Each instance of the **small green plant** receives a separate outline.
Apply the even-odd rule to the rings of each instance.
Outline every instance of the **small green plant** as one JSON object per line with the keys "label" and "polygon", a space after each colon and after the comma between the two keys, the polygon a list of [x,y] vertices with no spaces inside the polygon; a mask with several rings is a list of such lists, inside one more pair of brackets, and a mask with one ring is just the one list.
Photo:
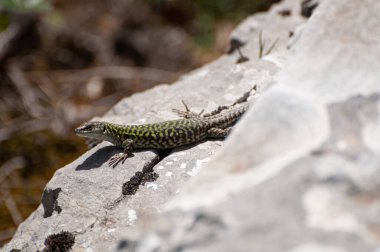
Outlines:
{"label": "small green plant", "polygon": [[261,58],[266,55],[270,54],[271,52],[275,47],[279,39],[277,38],[270,46],[268,50],[264,51],[265,49],[265,40],[263,39],[262,30],[260,30],[259,35],[259,53],[258,57]]}
{"label": "small green plant", "polygon": [[10,22],[10,19],[8,13],[2,12],[0,12],[0,32],[1,32],[7,29],[8,26]]}
{"label": "small green plant", "polygon": [[35,12],[44,11],[48,10],[48,9],[50,5],[50,1],[48,0],[0,0],[0,7],[2,8],[20,12]]}

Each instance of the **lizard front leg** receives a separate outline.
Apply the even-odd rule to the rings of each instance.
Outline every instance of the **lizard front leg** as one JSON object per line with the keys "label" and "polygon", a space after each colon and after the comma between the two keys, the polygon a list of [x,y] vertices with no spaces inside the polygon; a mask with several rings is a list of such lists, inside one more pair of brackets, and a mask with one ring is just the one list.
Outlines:
{"label": "lizard front leg", "polygon": [[128,139],[124,140],[121,146],[124,148],[124,152],[123,153],[115,154],[110,160],[108,164],[113,167],[113,168],[117,166],[118,163],[122,162],[122,164],[124,163],[126,159],[130,156],[133,149],[134,143],[135,142],[131,139]]}

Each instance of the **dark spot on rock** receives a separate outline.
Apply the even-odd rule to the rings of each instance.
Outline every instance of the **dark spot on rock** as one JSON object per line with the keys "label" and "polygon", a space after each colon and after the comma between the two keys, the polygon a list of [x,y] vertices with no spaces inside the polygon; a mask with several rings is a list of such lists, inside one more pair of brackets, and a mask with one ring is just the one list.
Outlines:
{"label": "dark spot on rock", "polygon": [[236,38],[232,38],[230,41],[230,47],[227,52],[227,54],[231,54],[236,51],[238,52],[239,56],[238,60],[236,61],[237,65],[238,63],[242,63],[250,60],[249,59],[249,58],[243,55],[242,50],[241,52],[241,47],[245,45],[246,43]]}
{"label": "dark spot on rock", "polygon": [[278,14],[282,16],[282,17],[286,17],[291,16],[292,13],[291,10],[287,9],[283,9],[283,10],[278,11]]}
{"label": "dark spot on rock", "polygon": [[75,242],[75,236],[71,233],[66,231],[62,231],[61,233],[49,235],[45,240],[45,248],[44,248],[43,252],[65,252],[70,251]]}
{"label": "dark spot on rock", "polygon": [[304,0],[301,4],[301,15],[304,17],[309,18],[311,16],[315,9],[318,5],[318,0]]}
{"label": "dark spot on rock", "polygon": [[116,251],[117,250],[132,251],[136,251],[135,250],[137,246],[137,243],[135,241],[121,240],[118,244]]}
{"label": "dark spot on rock", "polygon": [[125,195],[134,195],[137,191],[140,185],[144,185],[147,182],[152,182],[156,180],[159,176],[157,173],[153,172],[144,173],[140,172],[136,172],[134,176],[128,181],[123,184],[122,189],[122,194]]}
{"label": "dark spot on rock", "polygon": [[320,156],[326,153],[326,150],[320,149],[316,150],[313,150],[311,153],[312,156]]}
{"label": "dark spot on rock", "polygon": [[201,223],[204,225],[211,227],[226,228],[226,227],[224,223],[220,218],[221,217],[212,215],[202,212],[199,212],[195,213],[193,225],[189,228],[192,229],[194,228]]}
{"label": "dark spot on rock", "polygon": [[42,204],[44,209],[44,213],[43,217],[46,218],[52,216],[53,212],[55,211],[59,214],[62,210],[62,209],[58,204],[58,198],[59,194],[62,190],[61,188],[51,189],[46,188],[43,193],[42,198]]}
{"label": "dark spot on rock", "polygon": [[134,195],[137,191],[140,185],[144,185],[147,182],[152,182],[156,180],[159,176],[153,169],[155,165],[156,165],[163,159],[167,156],[169,155],[172,150],[173,149],[166,149],[164,150],[159,150],[157,151],[157,155],[151,160],[145,164],[141,173],[140,171],[136,172],[134,176],[128,181],[123,184],[122,189],[122,194],[125,195]]}
{"label": "dark spot on rock", "polygon": [[144,174],[144,175],[142,179],[141,184],[143,185],[147,182],[152,182],[156,180],[159,176],[157,173],[153,172],[151,172]]}
{"label": "dark spot on rock", "polygon": [[139,171],[135,173],[135,174],[131,179],[123,184],[122,189],[122,194],[125,195],[134,195],[138,189],[139,185],[140,185],[144,175],[142,172]]}
{"label": "dark spot on rock", "polygon": [[245,61],[249,61],[249,58],[245,56],[241,53],[240,49],[238,49],[239,55],[239,57],[237,61],[236,62],[237,64],[247,62]]}
{"label": "dark spot on rock", "polygon": [[227,52],[229,54],[233,53],[235,50],[245,45],[247,43],[243,42],[237,38],[231,38],[230,42],[230,46]]}

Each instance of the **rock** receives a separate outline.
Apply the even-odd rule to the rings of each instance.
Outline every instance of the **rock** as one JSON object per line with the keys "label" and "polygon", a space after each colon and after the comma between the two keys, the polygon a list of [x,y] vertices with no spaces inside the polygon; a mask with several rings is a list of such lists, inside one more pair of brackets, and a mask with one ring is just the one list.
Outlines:
{"label": "rock", "polygon": [[304,17],[309,18],[311,16],[315,9],[319,4],[319,0],[304,0],[301,5],[301,15]]}
{"label": "rock", "polygon": [[[258,92],[252,99],[254,105],[236,126],[227,141],[207,141],[194,146],[178,148],[157,165],[149,176],[150,181],[142,184],[143,166],[157,157],[154,151],[138,152],[124,164],[113,169],[104,164],[119,149],[103,143],[58,171],[46,187],[41,205],[19,228],[12,241],[4,247],[4,251],[15,249],[26,251],[43,250],[46,237],[63,231],[75,235],[74,251],[266,251],[324,251],[328,252],[359,251],[377,251],[380,246],[379,190],[380,186],[380,71],[380,26],[376,15],[380,10],[380,4],[375,0],[340,0],[322,1],[308,21],[300,16],[301,1],[288,0],[276,5],[268,12],[249,17],[236,28],[231,37],[242,42],[238,49],[251,60],[236,65],[238,54],[234,52],[186,75],[171,86],[163,85],[123,100],[101,119],[121,123],[146,123],[176,118],[169,110],[181,107],[180,101],[185,99],[195,112],[205,108],[206,112],[232,102],[256,83]],[[275,47],[269,54],[259,58],[259,33],[269,46],[278,39]],[[127,182],[136,186],[131,189],[131,195],[120,197],[122,186]],[[298,31],[294,39],[288,37],[290,31]],[[279,15],[280,10],[288,10],[291,15]]]}

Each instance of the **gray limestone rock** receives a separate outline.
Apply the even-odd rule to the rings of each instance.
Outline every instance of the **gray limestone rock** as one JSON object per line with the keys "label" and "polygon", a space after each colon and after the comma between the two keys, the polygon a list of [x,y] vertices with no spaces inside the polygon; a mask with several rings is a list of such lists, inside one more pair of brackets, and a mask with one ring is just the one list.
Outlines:
{"label": "gray limestone rock", "polygon": [[[12,240],[3,250],[19,249],[23,251],[43,250],[45,237],[65,230],[75,235],[74,251],[192,251],[264,251],[309,252],[379,251],[380,247],[380,70],[380,5],[377,0],[340,0],[322,1],[308,20],[301,16],[301,1],[288,0],[274,6],[269,12],[249,17],[238,26],[231,36],[243,42],[242,51],[249,61],[236,65],[237,56],[234,52],[184,76],[173,85],[162,85],[123,100],[101,119],[121,123],[143,123],[174,119],[171,108],[181,108],[181,100],[185,100],[192,109],[210,111],[220,105],[230,104],[244,92],[257,85],[257,92],[252,99],[254,105],[236,126],[227,141],[208,141],[195,145],[176,149],[147,173],[142,167],[157,157],[157,153],[150,151],[138,152],[123,165],[111,168],[104,163],[119,149],[104,142],[57,172],[45,188],[40,207],[21,225]],[[258,58],[260,32],[268,45],[278,39],[276,46],[269,54]],[[127,182],[132,186],[130,195],[120,198],[122,186]],[[289,39],[289,32],[296,33]],[[144,183],[143,176],[149,177]]]}

